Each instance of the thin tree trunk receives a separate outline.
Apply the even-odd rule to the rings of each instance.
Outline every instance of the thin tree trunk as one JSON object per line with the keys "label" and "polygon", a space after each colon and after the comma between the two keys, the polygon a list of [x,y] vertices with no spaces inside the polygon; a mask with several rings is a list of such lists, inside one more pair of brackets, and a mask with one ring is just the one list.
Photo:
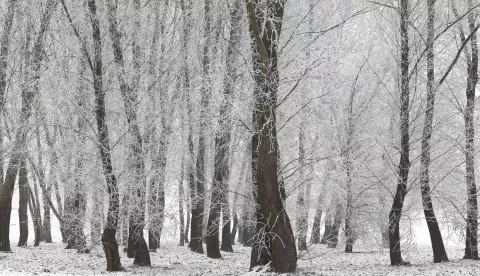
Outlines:
{"label": "thin tree trunk", "polygon": [[428,18],[427,27],[428,29],[427,38],[427,104],[425,114],[424,126],[422,136],[421,169],[420,178],[422,201],[426,221],[429,230],[433,253],[434,263],[444,262],[448,262],[448,259],[439,226],[434,212],[429,181],[430,153],[430,141],[432,134],[433,117],[434,113],[436,86],[435,88],[434,54],[434,43],[435,31],[434,27],[435,19],[435,0],[427,0],[428,10]]}
{"label": "thin tree trunk", "polygon": [[401,85],[400,89],[401,94],[400,99],[400,134],[401,138],[400,153],[400,159],[398,167],[398,183],[396,192],[389,216],[389,235],[390,255],[391,265],[408,265],[409,263],[404,261],[401,256],[400,239],[400,222],[404,200],[406,193],[410,163],[409,157],[410,147],[409,122],[409,105],[410,101],[409,92],[409,39],[408,35],[409,13],[409,7],[408,0],[400,0],[399,4],[400,24],[400,35],[401,39],[400,44],[400,56]]}
{"label": "thin tree trunk", "polygon": [[240,174],[238,182],[236,186],[234,197],[232,205],[233,221],[233,225],[230,236],[231,240],[231,245],[235,245],[235,238],[238,231],[239,239],[241,235],[240,231],[240,228],[238,214],[238,203],[240,192],[246,187],[244,183],[244,178],[247,174],[248,169],[247,165],[248,163],[250,151],[247,146],[247,151],[246,151],[242,160],[242,165],[240,169]]}
{"label": "thin tree trunk", "polygon": [[323,212],[324,190],[325,184],[321,183],[320,193],[317,200],[317,204],[315,213],[314,220],[312,227],[311,237],[310,239],[310,243],[315,244],[319,244],[321,240],[321,233],[320,235],[321,227],[321,221]]}
{"label": "thin tree trunk", "polygon": [[32,218],[34,229],[34,234],[35,238],[34,239],[34,246],[39,246],[40,241],[41,237],[41,219],[40,214],[36,205],[34,197],[30,187],[29,188],[29,201],[28,199],[30,213]]}
{"label": "thin tree trunk", "polygon": [[20,233],[19,241],[17,246],[27,246],[28,234],[28,207],[27,207],[30,196],[29,193],[29,187],[27,175],[25,159],[23,159],[20,164],[20,168],[18,181],[19,189],[19,207],[18,211],[19,215]]}
{"label": "thin tree trunk", "polygon": [[182,155],[180,178],[178,186],[179,192],[178,198],[179,202],[179,215],[180,221],[179,242],[179,246],[184,246],[185,242],[185,228],[184,211],[184,207],[183,203],[184,197],[184,188],[183,184],[184,180],[184,159]]}
{"label": "thin tree trunk", "polygon": [[334,221],[334,220],[332,217],[332,215],[328,209],[326,213],[326,214],[324,231],[320,244],[328,244],[331,239],[332,232]]}
{"label": "thin tree trunk", "polygon": [[329,238],[327,241],[327,244],[328,248],[336,248],[338,243],[339,231],[344,217],[343,213],[343,206],[340,204],[336,204],[335,207],[335,213],[332,227],[330,231]]}
{"label": "thin tree trunk", "polygon": [[[29,120],[32,114],[33,104],[35,97],[39,89],[39,82],[41,71],[41,64],[45,56],[44,45],[44,37],[50,23],[51,18],[56,9],[57,1],[53,0],[49,0],[40,22],[40,29],[37,35],[33,50],[33,57],[30,70],[29,79],[22,91],[22,108],[20,116],[20,126],[16,131],[11,157],[8,164],[6,174],[3,185],[0,188],[0,251],[11,251],[9,237],[11,209],[12,209],[12,200],[15,181],[17,177],[18,172],[21,161],[26,156],[25,151],[27,139],[27,134],[29,127]],[[2,40],[2,47],[8,47],[8,44],[4,45]],[[14,6],[10,12],[14,12]]]}
{"label": "thin tree trunk", "polygon": [[301,122],[299,132],[299,173],[298,182],[297,207],[297,214],[298,216],[296,221],[298,250],[301,251],[307,250],[307,242],[306,240],[308,228],[308,206],[305,199],[306,194],[305,171],[305,145],[304,122]]}
{"label": "thin tree trunk", "polygon": [[[160,102],[166,105],[162,106],[161,119],[162,131],[159,136],[159,140],[153,144],[151,150],[152,166],[154,170],[154,175],[151,180],[150,186],[151,196],[150,201],[151,205],[150,212],[151,218],[149,230],[149,247],[151,251],[155,251],[160,245],[160,240],[163,226],[165,203],[165,170],[167,162],[167,156],[169,141],[169,137],[171,133],[171,119],[167,115],[173,113],[173,107],[168,104],[168,100],[165,92],[160,93],[160,94]],[[155,28],[163,38],[165,37],[166,27],[166,9],[164,7],[161,20],[156,17]],[[166,66],[162,61],[165,54],[165,44],[163,39],[160,47],[161,51],[160,62],[161,66]],[[150,130],[152,137],[155,137],[157,130],[155,126]],[[152,102],[156,104],[156,102],[154,95],[150,95]],[[164,6],[167,7],[169,2],[166,1]],[[151,64],[153,64],[154,60],[151,60]],[[152,46],[156,44],[155,40]],[[154,72],[152,68],[150,72]],[[160,7],[156,6],[157,10]]]}
{"label": "thin tree trunk", "polygon": [[[234,84],[236,73],[235,60],[236,62],[236,50],[239,43],[239,33],[241,17],[241,1],[237,0],[232,8],[230,14],[231,24],[226,61],[226,74],[224,78],[224,97],[220,108],[219,125],[219,131],[215,140],[214,179],[212,190],[212,203],[210,207],[210,212],[208,229],[217,234],[219,230],[219,211],[222,210],[223,218],[222,241],[220,250],[228,252],[233,252],[230,235],[230,212],[228,204],[228,183],[230,175],[229,158],[230,160],[230,147],[232,127],[231,111],[232,107]],[[206,236],[211,242],[207,242],[207,254],[212,251],[212,258],[217,258],[222,257],[216,248],[210,249],[213,244],[214,247],[218,239],[218,234],[214,243],[211,236]]]}
{"label": "thin tree trunk", "polygon": [[[106,122],[105,93],[103,86],[102,46],[101,42],[102,38],[100,30],[100,25],[97,13],[97,6],[95,0],[88,0],[88,7],[92,29],[93,47],[93,59],[92,61],[84,48],[84,52],[91,68],[93,77],[93,85],[95,96],[95,111],[99,143],[99,147],[104,175],[107,186],[107,190],[109,197],[109,201],[107,219],[101,240],[103,244],[107,266],[107,271],[120,271],[124,270],[121,264],[117,241],[116,240],[116,232],[119,214],[119,195],[118,191],[117,180],[113,172],[109,139],[108,127]],[[62,0],[65,11],[67,12],[65,4]],[[78,35],[80,41],[81,39]]]}
{"label": "thin tree trunk", "polygon": [[314,221],[312,227],[312,231],[310,241],[311,244],[319,244],[321,235],[320,236],[321,224],[321,219],[323,211],[321,206],[317,206],[316,211],[314,218]]}
{"label": "thin tree trunk", "polygon": [[[50,211],[50,207],[48,201],[51,196],[51,185],[52,184],[48,185],[45,179],[45,173],[43,159],[43,150],[41,144],[40,135],[40,131],[38,127],[36,130],[36,139],[38,154],[38,158],[36,167],[39,173],[38,176],[40,185],[42,188],[42,194],[44,213],[43,219],[42,234],[42,239],[47,243],[52,243],[51,229],[50,216],[51,215]],[[39,113],[39,108],[36,108],[36,116],[37,124],[41,116]]]}
{"label": "thin tree trunk", "polygon": [[[183,84],[184,95],[186,98],[188,118],[190,122],[189,127],[188,142],[189,156],[190,162],[188,162],[189,166],[188,173],[188,182],[190,187],[191,201],[191,224],[190,222],[191,233],[189,246],[192,252],[203,253],[202,236],[202,230],[204,202],[204,183],[195,177],[195,175],[202,177],[205,177],[199,173],[195,174],[194,151],[194,137],[193,128],[191,120],[193,119],[192,108],[190,101],[190,76],[187,57],[187,49],[192,21],[192,4],[190,0],[181,0],[181,9],[183,14],[183,30],[181,40],[181,49],[183,60],[182,69],[184,86]],[[203,139],[201,144],[199,146],[199,156],[201,155],[200,151],[203,147],[203,155],[204,153],[204,145],[200,147],[203,143]],[[200,165],[198,161],[196,165]]]}
{"label": "thin tree trunk", "polygon": [[[466,242],[464,258],[465,259],[479,260],[478,249],[478,214],[477,191],[475,180],[475,166],[474,161],[475,151],[474,147],[475,133],[474,128],[475,96],[475,91],[478,80],[478,49],[475,32],[471,39],[471,59],[467,59],[467,80],[466,97],[467,101],[464,113],[466,146],[465,153],[466,175],[467,193],[468,197],[467,204],[467,215]],[[470,31],[474,32],[475,28],[475,17],[471,12],[468,16],[468,20]],[[469,1],[469,7],[473,6],[472,5],[471,1]]]}

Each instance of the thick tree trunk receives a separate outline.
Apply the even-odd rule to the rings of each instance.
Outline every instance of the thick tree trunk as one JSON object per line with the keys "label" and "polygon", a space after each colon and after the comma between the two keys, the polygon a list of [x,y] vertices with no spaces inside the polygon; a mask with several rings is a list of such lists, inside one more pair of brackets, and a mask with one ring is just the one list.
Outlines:
{"label": "thick tree trunk", "polygon": [[[278,148],[276,128],[276,111],[279,76],[278,69],[278,44],[281,31],[284,8],[284,1],[267,1],[266,7],[260,7],[259,1],[250,1],[246,3],[249,16],[249,27],[253,50],[253,58],[255,73],[255,105],[257,114],[255,130],[258,136],[258,147],[252,143],[253,149],[258,152],[258,160],[256,173],[257,183],[257,202],[259,206],[257,210],[257,236],[266,236],[264,243],[267,247],[271,260],[270,268],[277,273],[287,273],[296,271],[297,253],[292,228],[281,197],[278,176]],[[251,268],[259,264],[253,251],[259,250],[255,245],[252,250]],[[263,14],[263,10],[268,10],[268,14]]]}
{"label": "thick tree trunk", "polygon": [[410,144],[409,125],[409,105],[410,101],[409,94],[409,39],[408,35],[409,13],[409,7],[408,0],[400,0],[399,4],[400,24],[400,56],[401,85],[400,108],[400,134],[401,138],[400,153],[400,159],[398,167],[398,183],[396,192],[389,216],[389,235],[390,255],[391,265],[407,265],[410,263],[403,261],[401,256],[400,239],[400,222],[404,200],[406,193],[410,164],[409,155]]}
{"label": "thick tree trunk", "polygon": [[19,215],[20,233],[19,241],[17,246],[27,246],[28,234],[28,207],[27,207],[30,196],[29,193],[29,187],[27,175],[26,164],[25,159],[23,159],[20,164],[20,168],[18,181],[19,189],[19,207],[18,211]]}
{"label": "thick tree trunk", "polygon": [[[0,251],[11,251],[9,238],[10,222],[10,218],[12,206],[12,200],[15,181],[16,180],[21,160],[25,158],[25,153],[27,134],[29,127],[29,120],[32,114],[32,109],[35,95],[38,94],[41,69],[41,64],[45,56],[44,45],[44,37],[50,23],[51,18],[56,9],[57,1],[53,0],[49,0],[41,19],[40,25],[40,29],[37,35],[33,50],[33,57],[26,84],[22,91],[22,107],[20,117],[20,126],[17,130],[13,146],[12,151],[3,185],[0,186]],[[3,36],[2,39],[0,53],[4,51],[3,47],[9,47],[9,43],[4,43]],[[8,6],[12,5],[9,11],[14,12],[14,6],[16,1],[11,1]],[[5,19],[13,19],[13,14],[9,14]],[[3,67],[2,58],[0,55],[0,68]],[[10,27],[5,26],[9,36]],[[2,86],[4,81],[0,77],[0,86]],[[7,22],[7,25],[12,23]],[[0,72],[0,75],[4,74]]]}
{"label": "thick tree trunk", "polygon": [[424,126],[422,136],[421,169],[420,178],[422,201],[426,221],[429,230],[433,253],[434,263],[444,262],[448,262],[448,259],[440,230],[434,211],[433,206],[429,182],[430,150],[430,141],[432,134],[433,117],[434,113],[436,86],[435,88],[434,61],[434,41],[435,31],[434,27],[435,17],[435,0],[427,0],[428,10],[428,19],[427,26],[428,28],[427,39],[427,104],[425,114]]}

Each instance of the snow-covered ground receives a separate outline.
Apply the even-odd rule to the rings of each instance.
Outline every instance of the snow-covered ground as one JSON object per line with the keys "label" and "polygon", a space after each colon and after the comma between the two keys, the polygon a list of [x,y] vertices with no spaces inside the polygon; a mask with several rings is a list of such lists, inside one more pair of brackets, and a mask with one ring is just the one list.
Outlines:
{"label": "snow-covered ground", "polygon": [[[412,262],[412,267],[393,267],[389,265],[389,258],[388,251],[366,251],[349,254],[343,253],[341,249],[332,250],[320,245],[310,246],[309,253],[301,253],[301,258],[298,262],[298,275],[480,275],[480,262],[461,260],[462,252],[461,248],[455,249],[449,248],[448,252],[451,262],[442,264],[433,264],[431,250],[427,247],[411,248],[403,254],[405,259]],[[0,275],[89,275],[110,274],[105,271],[105,261],[101,247],[96,247],[91,254],[79,254],[74,250],[65,250],[62,243],[42,244],[38,247],[29,246],[25,248],[19,248],[12,244],[13,253],[0,253]],[[152,262],[152,268],[143,268],[132,265],[133,260],[126,257],[125,253],[121,253],[123,266],[127,268],[125,272],[111,274],[118,275],[256,275],[260,273],[247,273],[250,259],[250,248],[239,246],[234,246],[234,253],[222,253],[223,259],[214,260],[202,255],[190,252],[187,246],[182,247],[172,244],[162,245],[157,252],[151,254]]]}

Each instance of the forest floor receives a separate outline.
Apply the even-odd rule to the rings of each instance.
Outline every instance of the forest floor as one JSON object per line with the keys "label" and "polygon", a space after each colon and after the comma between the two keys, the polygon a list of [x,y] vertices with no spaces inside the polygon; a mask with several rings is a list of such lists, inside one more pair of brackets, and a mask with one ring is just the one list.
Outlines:
{"label": "forest floor", "polygon": [[[25,248],[20,248],[12,245],[13,254],[0,252],[0,275],[98,275],[102,274],[117,275],[272,275],[251,272],[247,274],[250,258],[250,248],[239,246],[234,246],[235,253],[228,253],[222,252],[223,258],[215,260],[202,255],[190,252],[187,246],[181,247],[174,245],[164,245],[155,253],[151,253],[152,267],[148,268],[133,266],[133,259],[128,259],[125,253],[121,253],[121,260],[126,272],[108,274],[105,270],[105,260],[101,246],[94,248],[90,254],[79,254],[74,250],[65,250],[62,243],[43,244],[38,247],[29,246]],[[388,251],[366,251],[349,254],[343,253],[341,249],[328,249],[321,245],[311,246],[308,253],[301,253],[298,263],[298,272],[294,275],[458,275],[480,275],[480,261],[461,260],[463,250],[449,248],[448,252],[451,262],[441,264],[433,264],[431,250],[427,247],[421,247],[414,249],[409,249],[404,255],[404,259],[413,262],[410,267],[393,267],[389,265],[389,258]]]}

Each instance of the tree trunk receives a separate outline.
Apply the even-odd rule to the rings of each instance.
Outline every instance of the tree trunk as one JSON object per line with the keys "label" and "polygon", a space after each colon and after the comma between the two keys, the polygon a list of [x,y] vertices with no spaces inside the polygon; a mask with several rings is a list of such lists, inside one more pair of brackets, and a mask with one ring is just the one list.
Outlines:
{"label": "tree trunk", "polygon": [[448,258],[445,249],[442,237],[436,217],[434,212],[430,188],[429,181],[430,151],[430,141],[432,134],[433,117],[434,113],[436,86],[435,88],[434,61],[434,43],[435,31],[434,27],[435,17],[435,0],[427,0],[428,10],[428,19],[427,26],[428,28],[427,39],[427,104],[425,114],[424,126],[422,136],[421,169],[420,178],[422,201],[425,217],[430,235],[434,259],[434,263],[444,262],[448,262]]}
{"label": "tree trunk", "polygon": [[[191,201],[191,224],[190,222],[191,233],[189,246],[192,252],[203,253],[202,232],[204,201],[204,184],[202,180],[205,175],[197,170],[197,177],[195,177],[194,148],[194,136],[192,122],[193,116],[192,112],[193,112],[190,100],[190,76],[187,57],[187,49],[191,26],[192,24],[192,4],[190,0],[181,0],[181,8],[183,15],[183,30],[181,40],[181,50],[183,57],[183,89],[187,104],[189,124],[188,144],[189,152],[189,160],[188,181],[190,187]],[[197,159],[199,161],[203,160],[205,151],[204,138],[202,138],[199,144],[199,149]],[[205,165],[202,163],[197,162],[197,168],[201,164]],[[198,180],[198,176],[202,178]]]}
{"label": "tree trunk", "polygon": [[303,251],[307,250],[307,242],[306,240],[308,228],[308,206],[305,199],[306,194],[305,167],[305,143],[304,124],[303,120],[300,124],[299,135],[299,175],[298,180],[297,211],[297,215],[298,215],[296,223],[297,231],[297,236],[298,250]]}
{"label": "tree trunk", "polygon": [[30,188],[29,189],[29,201],[28,199],[30,213],[32,218],[34,229],[34,233],[35,237],[34,242],[34,246],[39,246],[39,245],[41,238],[41,222],[40,214],[37,209],[34,198],[33,199],[33,194]]}
{"label": "tree trunk", "polygon": [[[0,251],[11,251],[9,238],[10,222],[10,218],[12,206],[12,201],[14,186],[21,160],[25,158],[25,152],[27,137],[27,133],[29,129],[29,120],[32,114],[32,108],[35,97],[39,89],[39,82],[41,71],[41,64],[45,56],[44,45],[44,37],[49,26],[51,17],[56,9],[57,1],[53,0],[49,0],[40,22],[40,29],[37,35],[33,50],[33,58],[25,86],[22,90],[22,107],[20,117],[20,126],[17,130],[12,148],[12,151],[3,185],[0,186]],[[4,51],[3,47],[8,47],[10,43],[4,43],[3,36],[2,39],[0,53]],[[9,11],[14,12],[15,1],[12,1],[8,4],[12,5]],[[13,18],[13,13],[6,18]],[[3,61],[1,55],[0,57],[0,65]],[[5,27],[9,32],[11,27]],[[0,76],[0,87],[2,81]],[[0,72],[0,75],[4,74]]]}
{"label": "tree trunk", "polygon": [[319,244],[321,235],[320,236],[321,224],[321,220],[322,214],[323,212],[322,207],[318,206],[317,207],[315,215],[314,220],[312,227],[312,231],[310,241],[311,244]]}
{"label": "tree trunk", "polygon": [[230,234],[230,241],[231,245],[235,245],[235,238],[237,234],[238,228],[238,215],[235,213],[234,212],[233,219],[233,223],[232,230]]}
{"label": "tree trunk", "polygon": [[[258,146],[252,143],[253,149],[258,152],[258,159],[256,175],[257,181],[257,202],[259,206],[257,210],[257,235],[266,236],[264,243],[271,254],[271,269],[277,273],[287,273],[296,271],[297,253],[292,228],[281,198],[278,175],[278,148],[276,128],[276,109],[279,78],[278,65],[278,45],[282,24],[284,9],[283,1],[273,1],[266,1],[266,7],[260,7],[259,1],[247,1],[247,9],[249,16],[249,27],[253,50],[253,57],[255,81],[255,108],[258,115],[256,119],[255,131],[258,136]],[[252,250],[251,268],[259,264],[253,251],[259,250],[255,245]],[[268,10],[268,14],[264,14],[263,10]]]}
{"label": "tree trunk", "polygon": [[338,243],[339,232],[343,219],[343,206],[340,204],[336,204],[335,207],[335,213],[332,227],[331,228],[329,235],[329,239],[327,240],[327,244],[328,248],[336,248]]}
{"label": "tree trunk", "polygon": [[102,241],[106,259],[107,267],[107,271],[123,271],[124,269],[121,264],[116,236],[116,231],[118,222],[119,208],[119,195],[118,191],[117,180],[113,172],[109,139],[108,127],[106,123],[105,92],[103,86],[102,49],[101,40],[100,25],[97,13],[97,6],[95,0],[88,0],[88,6],[92,30],[93,46],[94,51],[93,61],[87,56],[93,76],[93,84],[95,95],[95,111],[99,143],[98,143],[109,199],[107,218],[102,237]]}
{"label": "tree trunk", "polygon": [[353,177],[352,175],[354,167],[352,158],[355,142],[356,125],[355,124],[356,119],[354,109],[354,102],[357,89],[357,82],[363,68],[363,64],[362,66],[357,74],[352,88],[350,94],[348,108],[347,128],[346,135],[347,137],[344,151],[342,150],[344,157],[343,161],[346,175],[346,201],[345,224],[345,232],[346,240],[345,253],[352,253],[353,249],[353,245],[355,240],[354,235],[354,210],[355,210],[353,205],[354,201],[353,189],[352,185]]}
{"label": "tree trunk", "polygon": [[[220,250],[228,252],[233,252],[230,234],[230,212],[228,204],[228,183],[230,175],[229,161],[230,155],[229,149],[231,140],[232,125],[231,110],[232,111],[234,83],[236,75],[236,50],[240,38],[239,34],[241,17],[241,1],[237,0],[232,8],[230,14],[231,24],[226,61],[226,74],[224,78],[224,97],[220,108],[219,125],[219,131],[215,140],[214,179],[212,190],[212,203],[210,207],[209,226],[209,231],[219,232],[219,209],[222,209],[223,218],[222,241]],[[207,242],[207,256],[212,253],[210,257],[215,258],[221,257],[218,247],[212,248],[218,241],[218,233],[217,237],[207,236],[207,240],[210,237],[210,242]]]}
{"label": "tree trunk", "polygon": [[[139,73],[140,66],[139,61],[140,50],[135,37],[133,40],[133,59],[135,75],[133,85],[129,85],[126,81],[123,53],[120,40],[121,36],[117,26],[116,11],[116,6],[111,0],[107,1],[109,26],[109,32],[112,42],[112,47],[117,74],[117,78],[120,84],[120,90],[124,104],[125,112],[128,125],[130,138],[133,140],[130,146],[132,157],[130,168],[134,176],[134,181],[136,185],[132,190],[132,195],[131,199],[133,203],[130,213],[129,228],[129,253],[133,250],[135,257],[134,264],[141,266],[151,266],[149,250],[143,250],[143,245],[147,246],[143,236],[143,231],[145,223],[145,208],[146,182],[145,168],[143,152],[143,142],[137,116],[138,105],[137,100],[137,96]],[[140,0],[134,0],[135,18],[135,27],[134,36],[140,31],[139,13],[140,7]],[[134,257],[130,253],[129,257]]]}
{"label": "tree trunk", "polygon": [[325,227],[324,231],[320,244],[328,244],[331,239],[332,232],[334,221],[328,210],[327,213],[325,220]]}
{"label": "tree trunk", "polygon": [[324,195],[325,184],[321,183],[320,193],[317,200],[317,204],[315,213],[314,220],[312,227],[311,237],[310,239],[310,243],[315,244],[319,244],[321,240],[321,233],[320,235],[321,227],[321,221],[323,213],[323,206],[324,198],[323,193]]}
{"label": "tree trunk", "polygon": [[94,191],[92,200],[96,208],[93,209],[92,216],[90,221],[91,226],[91,230],[90,232],[91,236],[92,244],[97,245],[101,243],[102,229],[102,223],[104,219],[104,205],[103,201],[99,192]]}
{"label": "tree trunk", "polygon": [[183,203],[184,197],[184,188],[183,184],[184,180],[184,159],[182,154],[181,167],[180,178],[178,186],[179,192],[178,198],[179,202],[179,215],[180,221],[179,242],[179,246],[184,246],[185,242],[185,228],[184,211],[184,207]]}
{"label": "tree trunk", "polygon": [[[2,34],[0,44],[0,110],[4,111],[5,105],[5,95],[7,84],[6,78],[7,78],[8,59],[10,47],[10,36],[15,14],[18,0],[9,0],[8,2],[7,11],[5,15]],[[5,155],[3,145],[4,138],[3,135],[3,125],[1,122],[3,116],[0,116],[0,183],[4,185],[4,163],[5,163],[3,159]],[[0,238],[0,244],[2,241],[0,236]]]}
{"label": "tree trunk", "polygon": [[398,183],[396,192],[389,216],[389,235],[390,255],[391,265],[407,265],[410,263],[403,261],[401,256],[400,239],[400,222],[407,185],[410,165],[409,154],[410,143],[409,126],[409,104],[410,100],[409,95],[409,39],[408,35],[409,13],[409,7],[408,0],[400,0],[399,4],[400,24],[400,34],[401,38],[400,49],[401,54],[400,63],[401,78],[400,115],[400,134],[401,138],[400,153],[400,159],[398,167]]}
{"label": "tree trunk", "polygon": [[[42,230],[42,239],[47,243],[52,243],[51,229],[50,216],[51,215],[50,210],[50,206],[48,202],[51,196],[51,185],[52,184],[48,185],[45,178],[45,173],[43,159],[43,153],[42,155],[43,150],[41,146],[40,133],[39,127],[36,130],[36,138],[38,153],[38,163],[36,166],[39,173],[38,176],[40,185],[42,189],[42,195],[44,212]],[[38,107],[36,111],[37,123],[38,123],[40,116]]]}
{"label": "tree trunk", "polygon": [[30,196],[29,193],[29,187],[27,175],[26,164],[25,159],[23,159],[20,164],[20,168],[18,181],[19,189],[19,207],[18,211],[19,215],[20,233],[19,241],[17,246],[27,246],[28,234],[28,207],[27,207]]}

